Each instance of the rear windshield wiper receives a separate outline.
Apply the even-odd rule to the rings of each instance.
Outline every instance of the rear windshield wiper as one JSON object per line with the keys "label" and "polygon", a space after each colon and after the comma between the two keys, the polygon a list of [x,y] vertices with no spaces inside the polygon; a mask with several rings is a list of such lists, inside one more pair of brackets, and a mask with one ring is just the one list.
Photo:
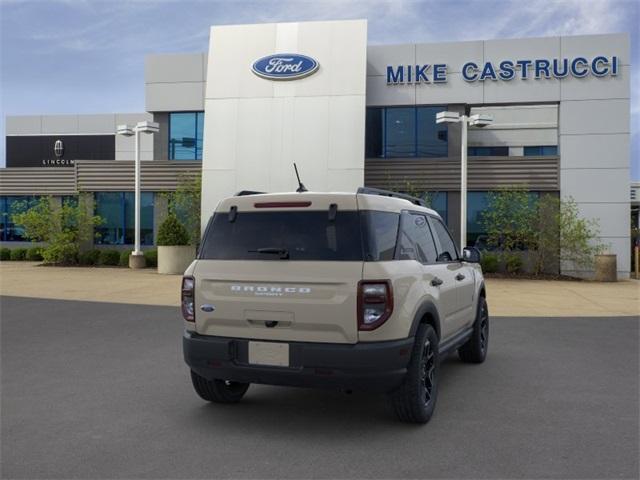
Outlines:
{"label": "rear windshield wiper", "polygon": [[279,255],[280,259],[289,259],[289,252],[286,248],[270,247],[263,248],[259,248],[255,250],[248,250],[248,252],[252,253],[271,254],[275,254]]}

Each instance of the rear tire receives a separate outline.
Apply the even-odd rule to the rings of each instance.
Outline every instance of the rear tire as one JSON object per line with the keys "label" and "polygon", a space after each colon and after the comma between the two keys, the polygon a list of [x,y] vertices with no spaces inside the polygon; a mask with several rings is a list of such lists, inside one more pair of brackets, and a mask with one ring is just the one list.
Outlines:
{"label": "rear tire", "polygon": [[472,335],[466,343],[458,349],[459,356],[462,361],[468,363],[481,363],[485,361],[488,349],[489,335],[489,316],[487,303],[484,296],[479,297],[476,319],[474,323]]}
{"label": "rear tire", "polygon": [[439,371],[438,344],[438,337],[432,326],[423,323],[418,329],[408,368],[407,374],[401,386],[396,390],[388,394],[391,406],[398,419],[404,422],[415,423],[427,423],[433,414],[437,398]]}
{"label": "rear tire", "polygon": [[197,394],[204,400],[216,403],[236,403],[240,401],[248,389],[250,385],[249,383],[232,382],[218,379],[208,380],[191,370],[191,377],[193,386]]}

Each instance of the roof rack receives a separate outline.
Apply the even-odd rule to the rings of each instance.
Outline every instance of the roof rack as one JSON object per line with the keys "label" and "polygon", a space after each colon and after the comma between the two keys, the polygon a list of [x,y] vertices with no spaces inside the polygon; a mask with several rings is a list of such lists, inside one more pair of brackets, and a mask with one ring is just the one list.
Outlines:
{"label": "roof rack", "polygon": [[407,200],[416,205],[427,207],[426,202],[422,199],[405,194],[395,192],[381,189],[366,187],[359,187],[356,193],[359,194],[364,194],[377,195],[396,198]]}
{"label": "roof rack", "polygon": [[267,192],[253,191],[247,190],[243,190],[238,192],[233,196],[244,196],[255,195],[264,194]]}

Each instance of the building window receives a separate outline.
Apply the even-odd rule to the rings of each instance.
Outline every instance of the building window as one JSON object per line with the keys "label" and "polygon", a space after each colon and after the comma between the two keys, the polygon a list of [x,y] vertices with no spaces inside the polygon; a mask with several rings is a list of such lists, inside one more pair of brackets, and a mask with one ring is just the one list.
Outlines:
{"label": "building window", "polygon": [[557,146],[525,146],[523,150],[524,152],[524,156],[558,156],[558,151]]}
{"label": "building window", "polygon": [[[94,243],[108,245],[129,245],[134,243],[134,226],[135,222],[134,203],[134,192],[97,192],[95,196],[95,214],[103,218],[103,223],[95,229],[98,235]],[[141,192],[141,245],[153,245],[154,194],[150,192]]]}
{"label": "building window", "polygon": [[475,146],[473,147],[468,147],[468,156],[509,156],[509,146],[504,146],[482,147]]}
{"label": "building window", "polygon": [[434,210],[440,215],[443,220],[445,224],[447,224],[448,210],[448,196],[447,192],[428,192],[426,196],[427,200],[427,204],[430,208]]}
{"label": "building window", "polygon": [[204,112],[175,112],[169,114],[169,160],[201,160],[202,156],[203,134]]}
{"label": "building window", "polygon": [[15,224],[12,220],[12,215],[24,212],[33,206],[39,201],[38,197],[32,196],[2,196],[0,199],[0,240],[4,242],[21,241],[30,241],[24,234],[24,229],[20,226]]}
{"label": "building window", "polygon": [[436,124],[435,119],[437,113],[443,111],[446,107],[378,107],[368,108],[366,114],[365,153],[367,158],[432,158],[448,156],[448,147],[447,128],[446,124]]}

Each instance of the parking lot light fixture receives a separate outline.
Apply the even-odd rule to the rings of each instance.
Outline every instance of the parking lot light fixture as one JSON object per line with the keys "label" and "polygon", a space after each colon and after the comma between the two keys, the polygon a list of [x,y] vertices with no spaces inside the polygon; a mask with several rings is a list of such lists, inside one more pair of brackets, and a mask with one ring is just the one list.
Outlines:
{"label": "parking lot light fixture", "polygon": [[461,123],[462,127],[461,144],[461,184],[460,227],[460,250],[466,246],[467,228],[467,132],[468,126],[483,127],[490,125],[493,121],[493,117],[485,114],[476,114],[469,116],[465,115],[461,115],[457,112],[444,111],[436,114],[436,123]]}
{"label": "parking lot light fixture", "polygon": [[135,220],[134,233],[135,237],[134,244],[134,249],[129,258],[129,264],[130,268],[142,268],[145,266],[144,257],[140,245],[141,243],[140,234],[140,146],[139,137],[140,133],[151,134],[159,132],[159,123],[147,121],[142,121],[137,123],[134,128],[127,125],[117,125],[116,134],[122,135],[126,137],[135,136],[135,142],[134,153],[135,157],[134,168],[135,199],[134,202],[134,214]]}

